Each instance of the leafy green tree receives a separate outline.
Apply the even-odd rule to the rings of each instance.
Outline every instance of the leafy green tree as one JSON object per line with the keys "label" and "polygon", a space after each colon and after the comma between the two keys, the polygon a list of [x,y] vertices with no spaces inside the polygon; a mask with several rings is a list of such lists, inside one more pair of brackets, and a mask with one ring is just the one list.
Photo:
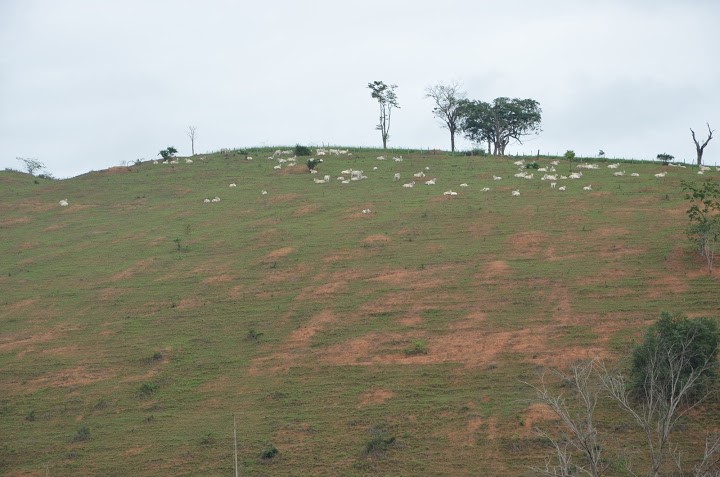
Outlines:
{"label": "leafy green tree", "polygon": [[686,192],[686,199],[690,201],[691,205],[687,212],[691,223],[688,229],[688,235],[691,240],[697,243],[700,254],[705,258],[708,266],[708,271],[712,273],[715,253],[720,234],[720,186],[714,180],[706,180],[702,185],[698,185],[684,181],[681,182],[683,188]]}
{"label": "leafy green tree", "polygon": [[689,319],[681,315],[673,315],[664,311],[660,318],[646,333],[643,342],[633,349],[631,363],[631,389],[636,395],[643,397],[655,392],[665,396],[671,394],[674,388],[689,387],[685,396],[686,404],[692,404],[707,386],[708,382],[715,378],[715,367],[720,339],[717,320],[709,318]]}
{"label": "leafy green tree", "polygon": [[671,155],[666,153],[661,153],[656,156],[657,160],[661,161],[663,165],[668,165],[674,158],[675,157]]}
{"label": "leafy green tree", "polygon": [[368,87],[371,91],[371,97],[378,101],[380,112],[379,121],[375,128],[381,132],[383,144],[383,149],[387,149],[387,142],[389,138],[389,132],[392,108],[400,108],[395,90],[397,89],[397,85],[387,85],[381,81],[375,81],[371,83],[368,83]]}
{"label": "leafy green tree", "polygon": [[159,154],[165,162],[166,161],[171,160],[174,156],[178,152],[177,149],[172,146],[167,147],[169,148],[160,151]]}
{"label": "leafy green tree", "polygon": [[567,150],[564,155],[564,157],[568,160],[572,161],[576,156],[575,152],[572,150]]}
{"label": "leafy green tree", "polygon": [[492,149],[493,155],[505,155],[506,147],[513,140],[522,145],[523,136],[540,133],[541,111],[538,102],[532,99],[524,99],[501,97],[490,103],[479,101],[463,101],[461,108],[461,128],[467,138],[474,142],[479,143],[487,141],[489,150]]}
{"label": "leafy green tree", "polygon": [[426,98],[431,98],[434,102],[433,115],[442,121],[443,127],[449,130],[451,142],[451,151],[455,152],[455,135],[459,128],[461,119],[462,103],[465,98],[466,94],[461,88],[460,82],[452,82],[448,84],[440,83],[427,88],[426,91]]}

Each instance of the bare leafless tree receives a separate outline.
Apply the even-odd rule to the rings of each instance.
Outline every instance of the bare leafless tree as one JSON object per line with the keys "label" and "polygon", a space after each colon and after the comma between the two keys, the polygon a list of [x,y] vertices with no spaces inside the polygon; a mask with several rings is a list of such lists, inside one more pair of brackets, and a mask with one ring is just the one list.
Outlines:
{"label": "bare leafless tree", "polygon": [[461,109],[462,101],[466,98],[466,94],[461,88],[461,84],[455,80],[447,84],[440,83],[426,88],[426,97],[432,99],[435,104],[433,111],[434,116],[442,121],[443,127],[449,130],[451,142],[451,151],[455,152],[455,135],[460,125],[461,119]]}
{"label": "bare leafless tree", "polygon": [[194,144],[196,136],[196,127],[194,126],[188,126],[187,134],[191,141],[191,151],[193,156],[195,155],[194,146]]}
{"label": "bare leafless tree", "polygon": [[690,348],[693,344],[694,336],[671,347],[657,346],[648,357],[645,369],[645,379],[636,398],[631,397],[630,388],[622,374],[605,371],[601,373],[601,379],[604,387],[615,402],[632,417],[644,434],[651,463],[650,476],[658,477],[665,461],[672,451],[669,447],[671,434],[682,417],[706,399],[708,391],[696,396],[694,392],[700,382],[711,368],[715,367],[717,363],[709,360],[703,363],[692,363]]}
{"label": "bare leafless tree", "polygon": [[[605,467],[601,457],[603,448],[600,444],[597,429],[594,423],[594,413],[598,400],[600,388],[593,376],[593,372],[597,365],[596,359],[573,365],[569,374],[557,373],[563,382],[568,384],[574,396],[573,402],[578,405],[570,406],[563,395],[551,395],[544,383],[539,387],[534,387],[539,401],[549,406],[560,419],[569,433],[561,441],[544,432],[540,431],[552,444],[555,450],[555,463],[551,458],[547,459],[543,468],[533,468],[538,474],[550,477],[561,477],[575,475],[586,475],[590,477],[602,477]],[[573,461],[574,453],[579,453],[581,462]]]}
{"label": "bare leafless tree", "polygon": [[707,138],[701,145],[696,138],[695,132],[690,128],[693,140],[696,148],[697,158],[697,165],[702,165],[702,158],[705,148],[709,142],[713,137],[713,131],[710,127],[709,123],[706,123],[709,133]]}
{"label": "bare leafless tree", "polygon": [[[537,474],[552,477],[565,477],[581,475],[601,477],[606,469],[602,453],[604,447],[594,422],[594,413],[599,397],[605,394],[633,419],[644,435],[650,464],[647,472],[640,475],[659,477],[662,471],[671,476],[672,461],[680,474],[696,477],[720,477],[720,434],[706,436],[704,454],[690,473],[684,473],[680,453],[671,445],[670,438],[680,419],[706,399],[712,390],[698,385],[710,369],[718,366],[715,358],[699,363],[691,358],[695,336],[691,336],[675,347],[657,347],[646,362],[646,378],[640,390],[632,390],[623,374],[609,371],[597,359],[573,366],[569,374],[558,373],[563,382],[569,385],[571,392],[567,399],[562,395],[551,395],[544,383],[539,387],[534,387],[539,401],[549,406],[560,419],[568,434],[558,438],[543,431],[538,431],[549,439],[554,449],[553,457],[546,459],[544,466],[532,468]],[[590,376],[597,370],[599,385]],[[625,469],[632,476],[638,475],[629,467]]]}

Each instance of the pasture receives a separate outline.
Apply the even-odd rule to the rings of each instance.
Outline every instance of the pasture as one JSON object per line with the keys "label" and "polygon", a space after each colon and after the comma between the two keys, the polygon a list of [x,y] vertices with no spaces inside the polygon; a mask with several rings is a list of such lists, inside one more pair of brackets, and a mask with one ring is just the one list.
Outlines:
{"label": "pasture", "polygon": [[[240,475],[485,475],[524,476],[550,452],[546,442],[532,431],[534,426],[555,427],[551,415],[532,401],[534,392],[524,383],[538,383],[544,372],[593,355],[620,364],[634,340],[665,310],[696,316],[718,316],[718,276],[709,274],[685,236],[687,205],[679,182],[720,176],[714,168],[700,177],[695,169],[625,161],[612,170],[604,160],[594,169],[578,169],[579,160],[538,158],[546,173],[522,168],[534,178],[514,177],[521,171],[512,158],[473,157],[405,151],[351,150],[352,155],[325,154],[316,174],[309,174],[301,157],[294,168],[269,149],[250,150],[252,161],[232,151],[193,157],[193,163],[142,164],[99,171],[60,181],[37,179],[19,172],[0,171],[0,475],[14,476],[107,475],[233,475],[233,414],[237,419]],[[720,424],[715,403],[684,424],[680,445],[696,444],[701,424],[710,429]],[[602,408],[617,435],[633,436],[633,427],[615,408]],[[362,170],[367,179],[343,182],[336,179],[345,169]],[[568,175],[582,171],[581,179],[539,180],[545,174]],[[274,446],[279,452],[273,458],[260,457]]]}

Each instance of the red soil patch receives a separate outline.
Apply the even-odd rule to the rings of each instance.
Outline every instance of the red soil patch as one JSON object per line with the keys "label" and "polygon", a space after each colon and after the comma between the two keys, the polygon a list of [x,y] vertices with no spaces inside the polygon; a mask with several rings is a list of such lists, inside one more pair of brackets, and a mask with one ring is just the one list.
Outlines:
{"label": "red soil patch", "polygon": [[13,227],[11,226],[26,224],[31,222],[31,219],[27,217],[20,217],[16,218],[12,218],[3,220],[0,221],[0,228],[2,228]]}
{"label": "red soil patch", "polygon": [[422,270],[390,269],[381,274],[369,279],[396,286],[401,286],[405,289],[413,289],[415,290],[433,288],[440,288],[447,281],[440,276],[445,272],[449,272],[458,268],[451,266],[440,266],[436,267],[427,267]]}
{"label": "red soil patch", "polygon": [[70,387],[91,384],[95,382],[112,378],[114,375],[108,371],[89,371],[83,366],[76,367],[49,373],[43,376],[30,380],[23,386],[23,390],[27,392],[34,392],[45,387]]}
{"label": "red soil patch", "polygon": [[111,300],[120,296],[124,293],[124,290],[120,288],[106,288],[98,291],[97,295],[99,300],[103,301],[107,301]]}
{"label": "red soil patch", "polygon": [[272,260],[284,257],[293,253],[296,249],[293,247],[284,247],[273,251],[267,254],[264,258],[266,260]]}
{"label": "red soil patch", "polygon": [[652,280],[653,286],[647,288],[648,296],[651,298],[662,298],[668,293],[680,294],[689,291],[689,286],[688,281],[675,275],[662,275],[664,276],[657,277]]}
{"label": "red soil patch", "polygon": [[300,217],[314,213],[320,209],[320,204],[308,204],[300,207],[292,213],[292,217]]}
{"label": "red soil patch", "polygon": [[57,339],[61,336],[59,331],[54,330],[43,333],[35,334],[26,338],[22,338],[20,334],[2,336],[0,343],[0,352],[5,352],[17,350],[23,348],[31,348],[37,344],[49,342]]}
{"label": "red soil patch", "polygon": [[308,175],[310,174],[306,165],[301,165],[299,164],[295,166],[282,167],[284,168],[280,169],[279,175]]}
{"label": "red soil patch", "polygon": [[66,224],[53,224],[42,230],[45,232],[49,232],[61,229],[66,227]]}
{"label": "red soil patch", "polygon": [[97,171],[100,173],[98,174],[107,175],[120,174],[125,173],[129,173],[133,171],[128,167],[124,166],[115,166],[117,167],[112,167],[102,171]]}
{"label": "red soil patch", "polygon": [[511,269],[508,263],[505,261],[497,261],[489,262],[486,267],[484,271],[485,274],[491,277],[503,276],[507,276],[511,273]]}
{"label": "red soil patch", "polygon": [[336,294],[345,288],[347,285],[347,281],[333,281],[317,286],[312,286],[305,289],[302,294],[302,298],[313,299],[327,297]]}
{"label": "red soil patch", "polygon": [[395,393],[391,391],[383,389],[377,389],[363,393],[360,397],[360,402],[358,407],[364,407],[370,405],[376,405],[381,404],[395,396]]}
{"label": "red soil patch", "polygon": [[150,445],[147,445],[143,446],[138,446],[128,449],[123,453],[124,457],[131,457],[142,453],[152,448],[152,446]]}
{"label": "red soil patch", "polygon": [[328,324],[338,320],[331,310],[326,310],[314,316],[307,325],[294,331],[290,336],[286,344],[288,346],[292,348],[305,347],[308,345],[310,340],[314,335]]}
{"label": "red soil patch", "polygon": [[202,306],[202,301],[198,298],[184,298],[177,303],[175,308],[179,310],[185,310],[190,309],[197,308]]}
{"label": "red soil patch", "polygon": [[137,273],[146,270],[149,266],[154,260],[154,259],[149,258],[140,260],[123,271],[115,274],[110,277],[110,281],[118,281],[125,280],[131,277]]}
{"label": "red soil patch", "polygon": [[232,276],[227,274],[223,274],[221,275],[205,278],[201,283],[207,285],[226,283],[234,281],[236,279]]}
{"label": "red soil patch", "polygon": [[452,430],[447,433],[448,440],[456,446],[475,446],[478,438],[478,434],[483,424],[483,419],[480,417],[474,416],[476,417],[470,417],[462,430]]}
{"label": "red soil patch", "polygon": [[557,421],[558,417],[550,407],[542,403],[533,403],[526,410],[523,417],[523,429],[526,436],[535,435],[533,430],[537,425],[539,423],[551,421]]}
{"label": "red soil patch", "polygon": [[323,257],[323,263],[331,263],[344,261],[349,260],[356,258],[358,254],[357,250],[350,249],[341,250],[336,252],[337,253],[327,255]]}
{"label": "red soil patch", "polygon": [[602,227],[596,229],[592,232],[595,237],[602,238],[616,237],[626,235],[630,233],[627,229],[619,227]]}
{"label": "red soil patch", "polygon": [[379,234],[371,235],[362,240],[362,244],[371,246],[376,245],[380,245],[391,242],[391,238],[385,235]]}
{"label": "red soil patch", "polygon": [[517,255],[522,257],[526,257],[536,255],[541,252],[547,243],[548,237],[547,233],[536,231],[530,231],[511,235],[508,239],[508,245],[509,245],[513,255]]}
{"label": "red soil patch", "polygon": [[34,242],[30,241],[28,242],[24,242],[17,247],[16,249],[17,251],[28,250],[34,248],[38,246],[38,242]]}
{"label": "red soil patch", "polygon": [[271,204],[290,202],[300,199],[301,195],[294,193],[288,193],[286,194],[274,195],[269,198],[268,201]]}

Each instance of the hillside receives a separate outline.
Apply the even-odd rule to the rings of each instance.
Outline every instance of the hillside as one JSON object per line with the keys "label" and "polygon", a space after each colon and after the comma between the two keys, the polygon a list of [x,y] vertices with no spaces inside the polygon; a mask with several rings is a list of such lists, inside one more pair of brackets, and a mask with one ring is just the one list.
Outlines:
{"label": "hillside", "polygon": [[[539,465],[550,449],[531,427],[555,425],[525,383],[537,383],[547,368],[564,368],[576,360],[597,355],[612,363],[625,357],[630,344],[665,310],[700,316],[717,316],[718,275],[709,275],[685,237],[687,207],[679,182],[720,176],[717,170],[698,177],[696,169],[627,162],[614,171],[604,161],[577,180],[557,180],[566,190],[552,189],[537,170],[531,180],[514,177],[519,168],[509,159],[404,152],[402,162],[376,160],[381,151],[357,150],[352,156],[327,154],[314,176],[302,165],[276,169],[271,150],[256,150],[251,161],[235,153],[218,153],[171,165],[147,163],[91,173],[68,180],[49,181],[14,172],[0,172],[0,475],[52,475],[233,475],[233,414],[237,419],[241,475],[529,475],[527,465]],[[719,426],[718,413],[709,411],[684,425],[681,442],[697,440],[699,425]],[[368,179],[343,184],[335,178],[346,169],[363,170]],[[579,162],[558,161],[556,174],[576,173]],[[422,170],[427,176],[411,188],[401,186]],[[632,436],[632,425],[617,424],[614,433]],[[259,458],[272,445],[280,452],[272,459]],[[602,410],[616,424],[622,419],[612,408]],[[330,174],[330,183],[316,184],[313,179]],[[436,186],[422,183],[437,177]]]}

